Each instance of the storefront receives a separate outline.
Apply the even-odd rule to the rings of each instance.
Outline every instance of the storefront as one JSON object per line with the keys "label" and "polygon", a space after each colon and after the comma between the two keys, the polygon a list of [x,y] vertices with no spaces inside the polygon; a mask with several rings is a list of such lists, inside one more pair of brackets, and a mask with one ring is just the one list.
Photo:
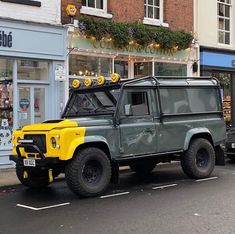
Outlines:
{"label": "storefront", "polygon": [[0,167],[12,166],[8,159],[11,150],[11,135],[13,130],[28,124],[38,123],[47,119],[51,119],[58,118],[65,99],[63,90],[66,77],[65,64],[66,66],[67,44],[67,29],[61,26],[56,26],[45,24],[39,24],[26,22],[1,19],[0,34]]}
{"label": "storefront", "polygon": [[139,49],[134,46],[130,45],[128,49],[117,49],[112,46],[111,40],[95,41],[86,37],[78,32],[76,28],[70,31],[69,36],[70,47],[69,58],[69,79],[71,84],[73,79],[82,79],[86,77],[94,78],[101,75],[108,79],[113,72],[118,73],[122,79],[131,79],[150,75],[161,76],[190,76],[195,75],[192,71],[192,66],[194,59],[195,53],[194,49],[190,48],[183,50],[170,53],[166,51],[164,52],[154,48]]}
{"label": "storefront", "polygon": [[201,75],[204,76],[211,76],[216,77],[220,81],[221,87],[221,92],[223,99],[224,116],[227,124],[229,127],[230,125],[235,126],[235,110],[234,106],[235,100],[235,81],[234,83],[235,75],[235,55],[234,51],[225,50],[212,48],[201,47],[200,51]]}

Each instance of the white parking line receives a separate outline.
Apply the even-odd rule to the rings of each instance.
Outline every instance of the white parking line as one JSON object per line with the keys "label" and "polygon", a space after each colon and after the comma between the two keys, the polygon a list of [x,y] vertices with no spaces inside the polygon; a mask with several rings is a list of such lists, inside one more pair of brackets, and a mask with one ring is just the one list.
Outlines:
{"label": "white parking line", "polygon": [[70,202],[66,202],[68,203],[63,203],[49,206],[37,208],[35,207],[28,206],[21,204],[17,204],[16,206],[24,208],[33,210],[37,211],[42,210],[49,209],[62,206],[70,205]]}
{"label": "white parking line", "polygon": [[123,193],[118,193],[109,195],[105,195],[100,197],[100,198],[104,199],[102,198],[107,198],[117,196],[125,195],[131,193],[129,192],[121,192]]}
{"label": "white parking line", "polygon": [[195,180],[196,182],[200,182],[210,180],[217,179],[219,177],[211,177],[207,178]]}
{"label": "white parking line", "polygon": [[178,186],[177,185],[179,184],[168,184],[170,185],[165,185],[151,188],[154,190],[167,188],[170,187]]}

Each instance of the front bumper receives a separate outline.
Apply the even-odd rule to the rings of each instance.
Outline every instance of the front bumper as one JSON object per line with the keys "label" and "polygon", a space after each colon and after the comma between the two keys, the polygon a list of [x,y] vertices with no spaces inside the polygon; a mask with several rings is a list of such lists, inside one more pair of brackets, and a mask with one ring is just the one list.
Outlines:
{"label": "front bumper", "polygon": [[40,168],[44,167],[48,167],[48,168],[56,164],[62,163],[61,162],[58,157],[45,157],[45,156],[37,146],[33,143],[21,143],[17,145],[16,148],[17,155],[10,155],[9,158],[11,160],[18,164],[23,165],[23,160],[26,158],[21,155],[20,148],[24,148],[23,149],[27,148],[27,150],[32,149],[32,155],[37,155],[37,158],[33,157],[31,158],[34,159],[35,159],[35,163],[36,167],[40,167]]}

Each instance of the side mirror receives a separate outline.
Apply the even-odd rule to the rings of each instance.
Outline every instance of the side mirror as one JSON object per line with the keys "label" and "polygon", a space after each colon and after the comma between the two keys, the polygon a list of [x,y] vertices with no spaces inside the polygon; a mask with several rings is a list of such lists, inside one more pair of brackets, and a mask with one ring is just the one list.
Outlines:
{"label": "side mirror", "polygon": [[133,115],[132,105],[131,104],[128,104],[124,105],[124,112],[125,116],[129,116]]}

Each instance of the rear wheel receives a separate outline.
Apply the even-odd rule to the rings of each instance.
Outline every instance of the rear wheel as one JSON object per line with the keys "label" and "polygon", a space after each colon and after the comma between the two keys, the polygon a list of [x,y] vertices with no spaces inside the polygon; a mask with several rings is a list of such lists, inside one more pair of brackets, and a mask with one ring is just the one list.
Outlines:
{"label": "rear wheel", "polygon": [[26,167],[23,166],[19,164],[17,164],[16,167],[16,174],[20,182],[24,185],[31,188],[40,188],[47,187],[50,183],[49,181],[48,170],[34,169],[30,169],[30,170]]}
{"label": "rear wheel", "polygon": [[85,148],[79,151],[74,157],[66,166],[65,171],[65,175],[66,181],[69,187],[72,191],[78,195],[85,197],[90,197],[99,195],[103,193],[109,184],[111,177],[111,166],[110,161],[105,153],[101,150],[97,148],[92,147],[88,148]]}
{"label": "rear wheel", "polygon": [[199,139],[194,139],[190,144],[189,148],[182,157],[181,160],[182,169],[190,178],[199,179],[207,177],[210,175],[214,168],[215,162],[215,152],[213,147],[209,141],[205,139],[201,138],[197,138]]}
{"label": "rear wheel", "polygon": [[140,162],[134,162],[129,165],[131,169],[132,170],[138,174],[141,174],[139,175],[144,174],[142,175],[150,173],[155,168],[156,164],[157,163],[151,162],[144,161]]}

